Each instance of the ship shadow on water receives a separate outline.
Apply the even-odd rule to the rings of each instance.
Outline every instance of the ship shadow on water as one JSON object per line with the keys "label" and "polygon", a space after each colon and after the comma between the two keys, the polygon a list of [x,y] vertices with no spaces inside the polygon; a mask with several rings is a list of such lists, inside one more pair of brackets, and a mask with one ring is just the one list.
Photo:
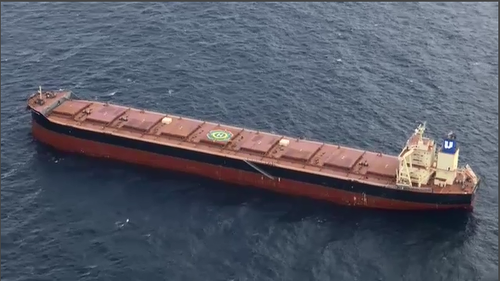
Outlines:
{"label": "ship shadow on water", "polygon": [[[360,225],[375,229],[389,229],[394,232],[403,233],[411,233],[424,232],[433,236],[432,240],[447,241],[451,239],[458,243],[462,243],[474,233],[478,222],[472,212],[458,210],[444,211],[397,211],[369,209],[335,205],[331,203],[305,198],[280,194],[274,192],[252,187],[237,186],[197,176],[156,169],[110,160],[62,152],[46,146],[35,141],[37,154],[35,161],[39,162],[45,173],[52,173],[51,169],[64,169],[64,173],[71,173],[72,168],[96,171],[102,177],[116,177],[110,172],[119,170],[128,176],[146,179],[150,182],[185,182],[189,184],[180,188],[167,184],[167,187],[159,187],[154,184],[144,184],[130,188],[126,188],[125,192],[129,193],[134,197],[155,200],[159,198],[167,198],[169,194],[175,193],[179,200],[194,201],[222,208],[239,207],[244,206],[265,216],[277,216],[277,223],[295,223],[307,220],[323,224],[329,224],[354,229]],[[46,165],[48,162],[63,158],[66,165]]]}

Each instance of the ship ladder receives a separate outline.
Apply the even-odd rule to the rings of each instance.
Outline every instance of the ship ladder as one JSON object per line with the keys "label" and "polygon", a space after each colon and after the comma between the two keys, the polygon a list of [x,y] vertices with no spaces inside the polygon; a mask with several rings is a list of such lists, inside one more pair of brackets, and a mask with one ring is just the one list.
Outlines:
{"label": "ship ladder", "polygon": [[257,171],[259,172],[268,178],[272,180],[274,180],[274,176],[273,178],[272,176],[261,169],[254,164],[246,160],[243,161],[246,162],[246,163]]}

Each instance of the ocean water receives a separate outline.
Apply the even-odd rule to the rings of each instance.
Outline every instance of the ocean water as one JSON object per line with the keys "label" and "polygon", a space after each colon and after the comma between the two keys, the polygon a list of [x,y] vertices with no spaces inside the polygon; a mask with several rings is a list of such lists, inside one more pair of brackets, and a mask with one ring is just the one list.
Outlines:
{"label": "ocean water", "polygon": [[[1,3],[1,280],[190,280],[391,280],[498,280],[498,3]],[[469,163],[484,180],[473,213],[418,214],[354,209],[137,167],[60,153],[35,142],[30,134],[30,117],[24,109],[26,97],[39,87],[72,89],[80,98],[105,101],[352,146],[397,154],[419,121],[428,121],[428,133],[437,139],[453,129],[461,146],[461,164]]]}

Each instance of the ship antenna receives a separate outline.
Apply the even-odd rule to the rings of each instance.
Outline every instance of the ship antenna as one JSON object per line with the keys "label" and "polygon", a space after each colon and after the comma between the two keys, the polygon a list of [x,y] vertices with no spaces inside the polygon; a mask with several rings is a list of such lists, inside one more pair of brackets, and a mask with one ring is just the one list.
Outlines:
{"label": "ship antenna", "polygon": [[42,89],[40,85],[39,87],[39,95],[40,101],[42,98]]}
{"label": "ship antenna", "polygon": [[418,135],[423,135],[424,132],[426,128],[425,129],[426,125],[426,121],[425,121],[421,123],[416,130],[416,133],[420,134]]}

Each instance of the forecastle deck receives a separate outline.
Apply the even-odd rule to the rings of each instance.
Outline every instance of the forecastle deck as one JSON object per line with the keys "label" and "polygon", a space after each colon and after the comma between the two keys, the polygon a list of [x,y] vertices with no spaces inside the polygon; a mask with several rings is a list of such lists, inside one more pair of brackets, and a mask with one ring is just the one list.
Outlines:
{"label": "forecastle deck", "polygon": [[[344,179],[348,179],[388,188],[396,188],[396,173],[399,163],[397,157],[380,153],[360,150],[343,146],[288,137],[231,126],[202,121],[189,118],[92,101],[69,99],[61,98],[69,92],[56,93],[57,97],[52,99],[47,99],[43,105],[31,105],[45,115],[50,122],[76,128],[133,139],[210,154],[315,174]],[[429,185],[427,189],[415,190],[423,192],[463,194],[465,190],[459,185],[451,185],[444,187],[433,186]],[[466,188],[472,189],[472,185]]]}

